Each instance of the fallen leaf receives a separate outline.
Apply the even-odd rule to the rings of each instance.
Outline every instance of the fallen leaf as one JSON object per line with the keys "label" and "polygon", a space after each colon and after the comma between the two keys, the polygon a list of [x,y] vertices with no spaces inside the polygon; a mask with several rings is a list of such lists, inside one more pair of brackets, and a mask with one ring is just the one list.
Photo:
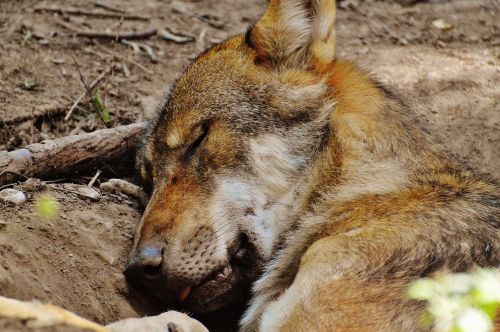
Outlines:
{"label": "fallen leaf", "polygon": [[449,23],[442,19],[437,19],[432,22],[433,26],[437,28],[442,30],[443,31],[447,31],[453,28],[453,26]]}

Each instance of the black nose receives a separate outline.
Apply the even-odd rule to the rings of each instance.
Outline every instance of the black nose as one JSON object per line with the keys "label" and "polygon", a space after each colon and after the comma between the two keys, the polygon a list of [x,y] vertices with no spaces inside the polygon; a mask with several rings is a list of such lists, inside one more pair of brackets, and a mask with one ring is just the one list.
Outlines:
{"label": "black nose", "polygon": [[162,248],[153,246],[145,246],[137,252],[136,256],[132,259],[126,268],[124,272],[125,276],[132,282],[139,282],[150,279],[155,279],[162,275],[163,252]]}

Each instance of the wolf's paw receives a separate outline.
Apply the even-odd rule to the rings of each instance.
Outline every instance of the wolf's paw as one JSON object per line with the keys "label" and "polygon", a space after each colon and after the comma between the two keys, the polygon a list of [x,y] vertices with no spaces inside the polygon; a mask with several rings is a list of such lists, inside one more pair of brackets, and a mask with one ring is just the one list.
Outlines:
{"label": "wolf's paw", "polygon": [[156,332],[209,332],[201,323],[185,314],[174,311],[170,311],[157,316],[140,318],[131,318],[113,323],[107,326],[108,330],[119,332],[145,331]]}

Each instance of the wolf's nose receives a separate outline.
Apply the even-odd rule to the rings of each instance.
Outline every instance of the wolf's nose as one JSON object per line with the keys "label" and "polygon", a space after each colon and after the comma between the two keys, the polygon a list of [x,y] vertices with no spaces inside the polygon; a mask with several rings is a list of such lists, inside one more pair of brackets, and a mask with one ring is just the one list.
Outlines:
{"label": "wolf's nose", "polygon": [[161,275],[162,275],[163,251],[162,248],[153,246],[146,246],[139,250],[135,257],[131,260],[124,272],[125,276],[129,279],[136,281],[140,281],[136,279],[153,279]]}

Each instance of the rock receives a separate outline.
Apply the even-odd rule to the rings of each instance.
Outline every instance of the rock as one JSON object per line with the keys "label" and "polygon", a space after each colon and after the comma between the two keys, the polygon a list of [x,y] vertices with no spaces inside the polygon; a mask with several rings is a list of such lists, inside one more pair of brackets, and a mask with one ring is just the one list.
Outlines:
{"label": "rock", "polygon": [[201,323],[185,314],[174,311],[170,311],[157,316],[140,318],[130,318],[110,324],[106,326],[110,331],[117,332],[147,331],[152,332],[178,331],[195,332],[209,332]]}
{"label": "rock", "polygon": [[45,183],[39,179],[33,178],[28,178],[21,186],[22,190],[26,191],[27,192],[34,192],[42,189],[45,187]]}
{"label": "rock", "polygon": [[452,25],[443,19],[437,19],[432,22],[433,26],[443,31],[446,31],[452,29],[453,27]]}
{"label": "rock", "polygon": [[7,222],[3,220],[0,220],[0,230],[2,230],[6,228],[7,226]]}
{"label": "rock", "polygon": [[0,200],[5,201],[3,202],[11,203],[16,205],[20,205],[26,201],[26,197],[24,193],[18,190],[8,188],[10,189],[5,189],[0,191]]}
{"label": "rock", "polygon": [[116,194],[125,194],[138,199],[145,205],[147,201],[147,197],[142,188],[136,185],[126,181],[119,179],[110,179],[109,181],[105,182],[100,185],[100,189],[103,191]]}
{"label": "rock", "polygon": [[101,199],[101,196],[99,192],[92,188],[87,186],[79,186],[77,189],[78,194],[82,197],[84,198],[88,198],[94,201],[97,201]]}
{"label": "rock", "polygon": [[114,265],[117,260],[115,256],[103,250],[99,251],[96,251],[96,255],[102,259],[105,262],[112,266]]}

